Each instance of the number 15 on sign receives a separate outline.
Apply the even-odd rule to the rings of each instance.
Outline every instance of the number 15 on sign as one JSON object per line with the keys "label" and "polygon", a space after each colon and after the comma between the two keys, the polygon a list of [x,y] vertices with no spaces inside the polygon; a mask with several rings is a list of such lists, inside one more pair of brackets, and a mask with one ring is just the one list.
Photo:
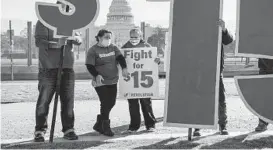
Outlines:
{"label": "number 15 on sign", "polygon": [[123,49],[122,51],[127,63],[127,67],[130,74],[128,78],[125,79],[121,77],[120,82],[120,97],[127,98],[127,99],[138,98],[151,98],[158,97],[158,92],[159,88],[158,83],[158,64],[154,62],[154,61],[157,56],[157,49],[153,47],[148,47],[150,48],[139,48]]}

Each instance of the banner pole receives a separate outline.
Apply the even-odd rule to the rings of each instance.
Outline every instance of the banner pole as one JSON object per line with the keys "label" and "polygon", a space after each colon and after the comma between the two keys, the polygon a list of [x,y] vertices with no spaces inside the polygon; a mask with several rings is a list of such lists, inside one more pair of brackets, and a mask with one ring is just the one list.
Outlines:
{"label": "banner pole", "polygon": [[188,131],[188,141],[192,141],[192,128],[189,128]]}
{"label": "banner pole", "polygon": [[59,66],[57,75],[57,79],[56,88],[54,104],[53,109],[53,115],[52,120],[50,133],[50,137],[49,142],[52,143],[53,143],[54,132],[55,128],[56,116],[57,113],[58,99],[60,95],[60,90],[62,77],[63,61],[65,53],[64,50],[65,52],[65,46],[64,44],[61,48],[61,52],[60,57]]}

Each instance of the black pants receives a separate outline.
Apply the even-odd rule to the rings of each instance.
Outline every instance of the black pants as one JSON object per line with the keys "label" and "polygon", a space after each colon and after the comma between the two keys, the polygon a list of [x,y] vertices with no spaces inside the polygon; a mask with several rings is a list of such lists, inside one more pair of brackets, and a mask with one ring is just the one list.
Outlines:
{"label": "black pants", "polygon": [[128,99],[129,107],[130,116],[131,120],[129,128],[131,130],[138,130],[140,127],[141,121],[140,110],[139,102],[140,102],[144,118],[146,128],[153,127],[155,126],[156,120],[154,116],[152,107],[152,103],[150,98],[145,98],[141,99]]}
{"label": "black pants", "polygon": [[[56,89],[57,77],[57,75],[58,69],[39,69],[38,79],[39,81],[38,85],[39,95],[38,100],[36,106],[36,122],[35,131],[38,132],[46,132],[47,128],[48,128],[47,121],[48,114],[49,110],[49,106],[50,104]],[[62,76],[60,93],[61,111],[62,131],[64,132],[71,129],[73,130],[74,126],[74,91],[75,79],[74,70],[72,69],[63,69],[63,73]]]}
{"label": "black pants", "polygon": [[[260,75],[273,74],[273,68],[271,69],[264,69],[260,68],[259,71],[259,73]],[[268,122],[265,121],[261,119],[259,119],[259,122],[264,124],[267,125],[268,125]]]}
{"label": "black pants", "polygon": [[112,84],[114,85],[106,85],[98,87],[95,88],[96,91],[99,97],[101,103],[100,108],[100,113],[102,120],[107,120],[109,119],[109,115],[111,110],[114,106],[116,102],[117,90],[117,84]]}
{"label": "black pants", "polygon": [[218,112],[219,110],[218,115],[218,124],[219,124],[221,128],[225,128],[227,123],[227,116],[226,105],[225,90],[223,81],[223,77],[221,76],[220,75],[219,95],[219,105]]}

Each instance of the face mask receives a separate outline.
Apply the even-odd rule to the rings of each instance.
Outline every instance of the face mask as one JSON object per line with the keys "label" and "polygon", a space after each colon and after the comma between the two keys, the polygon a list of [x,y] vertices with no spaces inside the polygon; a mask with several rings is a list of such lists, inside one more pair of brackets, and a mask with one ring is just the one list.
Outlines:
{"label": "face mask", "polygon": [[134,46],[140,43],[140,39],[131,39],[130,41],[133,46],[134,44]]}
{"label": "face mask", "polygon": [[107,47],[111,44],[111,40],[110,39],[106,40],[104,39],[101,44],[103,45],[101,46]]}

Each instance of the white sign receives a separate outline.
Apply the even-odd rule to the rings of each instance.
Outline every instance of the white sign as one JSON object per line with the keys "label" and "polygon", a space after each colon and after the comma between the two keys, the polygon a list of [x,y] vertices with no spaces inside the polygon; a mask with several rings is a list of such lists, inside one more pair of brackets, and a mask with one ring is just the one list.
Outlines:
{"label": "white sign", "polygon": [[122,49],[122,53],[123,53],[127,63],[127,67],[130,74],[129,78],[120,80],[120,96],[126,99],[137,98],[149,98],[158,97],[159,93],[159,89],[158,64],[154,61],[157,56],[157,48],[153,47],[146,47],[144,48],[136,48]]}

